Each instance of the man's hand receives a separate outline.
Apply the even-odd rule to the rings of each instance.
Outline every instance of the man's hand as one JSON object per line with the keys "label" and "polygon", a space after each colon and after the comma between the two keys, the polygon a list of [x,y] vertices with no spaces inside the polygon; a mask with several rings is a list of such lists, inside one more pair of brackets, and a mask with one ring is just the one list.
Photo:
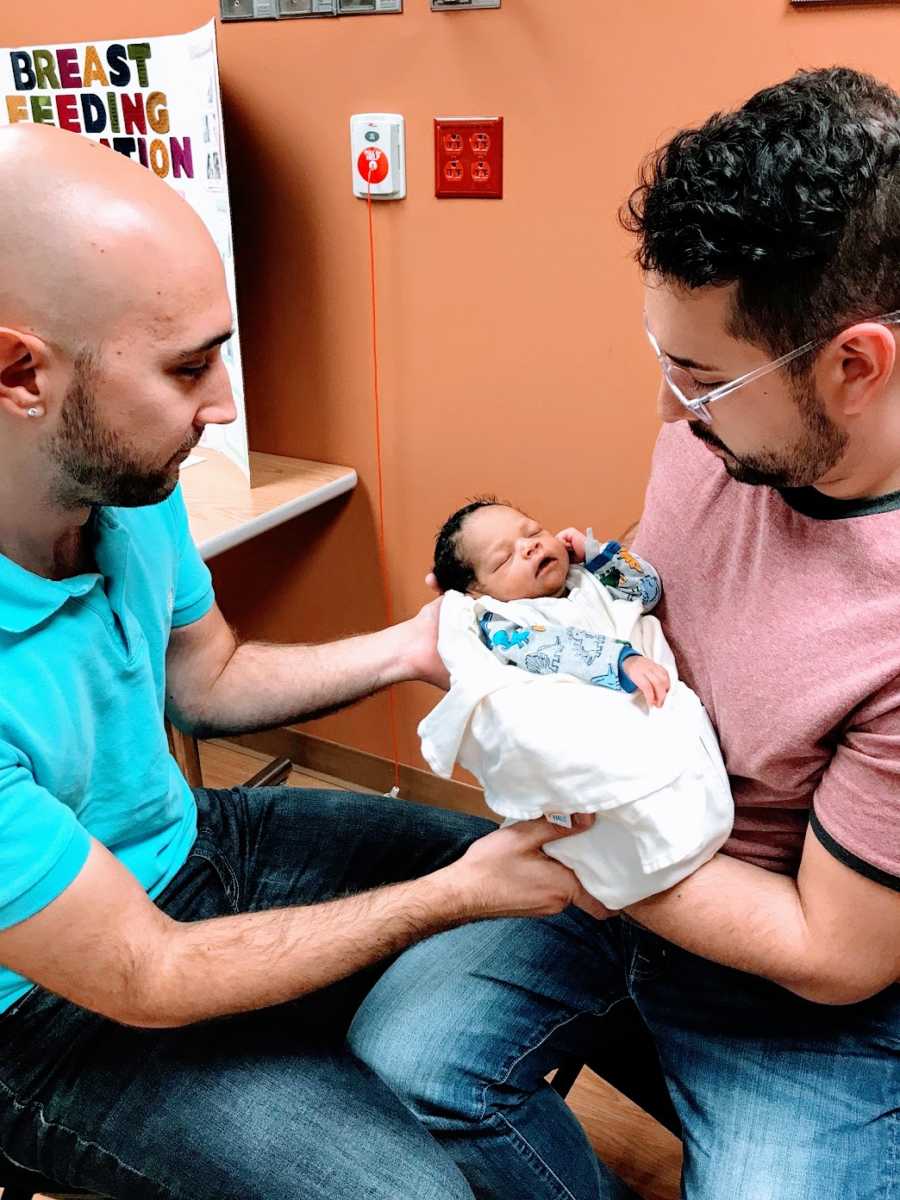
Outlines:
{"label": "man's hand", "polygon": [[670,681],[668,673],[662,666],[643,656],[637,655],[628,657],[622,666],[622,670],[637,687],[650,707],[661,707],[670,688]]}
{"label": "man's hand", "polygon": [[440,611],[442,596],[424,605],[417,615],[403,624],[407,649],[408,677],[430,683],[445,690],[449,690],[450,678],[437,649]]}
{"label": "man's hand", "polygon": [[518,822],[489,834],[474,843],[460,859],[442,872],[455,885],[461,906],[470,919],[500,917],[553,915],[574,904],[599,919],[609,917],[612,913],[584,889],[572,871],[542,852],[544,845],[584,831],[594,823],[593,815],[575,814],[570,830],[550,824],[542,818]]}
{"label": "man's hand", "polygon": [[569,553],[570,561],[578,563],[583,563],[585,559],[586,547],[586,537],[584,533],[573,527],[569,527],[559,532],[556,536],[566,547]]}

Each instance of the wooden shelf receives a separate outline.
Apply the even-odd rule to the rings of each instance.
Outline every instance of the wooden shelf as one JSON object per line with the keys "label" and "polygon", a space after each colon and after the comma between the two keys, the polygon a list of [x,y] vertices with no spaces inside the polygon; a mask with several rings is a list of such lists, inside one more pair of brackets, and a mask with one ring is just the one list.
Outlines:
{"label": "wooden shelf", "polygon": [[203,558],[208,559],[353,489],[358,481],[356,471],[349,467],[251,451],[251,482],[249,486],[239,468],[219,452],[202,447],[196,452],[205,460],[181,470],[181,484],[189,515],[191,532]]}

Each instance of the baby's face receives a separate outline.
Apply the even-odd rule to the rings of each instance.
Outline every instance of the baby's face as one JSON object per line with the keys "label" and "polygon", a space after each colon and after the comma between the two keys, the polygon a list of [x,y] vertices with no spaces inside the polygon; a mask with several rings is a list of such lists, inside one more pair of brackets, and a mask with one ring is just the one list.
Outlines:
{"label": "baby's face", "polygon": [[500,600],[535,598],[559,595],[564,589],[570,563],[566,546],[531,518],[514,509],[499,505],[492,505],[474,511],[465,521],[460,534],[462,555],[472,564],[476,578],[469,592],[476,595],[487,595]]}

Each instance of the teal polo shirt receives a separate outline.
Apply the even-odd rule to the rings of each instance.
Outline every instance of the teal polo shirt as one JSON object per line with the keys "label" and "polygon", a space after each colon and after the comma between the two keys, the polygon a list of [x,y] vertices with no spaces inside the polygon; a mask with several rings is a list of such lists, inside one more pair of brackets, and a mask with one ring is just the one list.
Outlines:
{"label": "teal polo shirt", "polygon": [[[184,863],[196,836],[196,807],[193,794],[169,752],[164,728],[165,656],[171,630],[199,620],[214,601],[210,574],[192,542],[180,487],[162,504],[133,509],[97,508],[92,517],[97,572],[54,581],[33,574],[0,555],[0,930],[32,917],[62,893],[84,866],[92,837],[106,846],[139,880],[151,898],[158,896]],[[0,965],[0,1012],[7,1008],[33,985]]]}

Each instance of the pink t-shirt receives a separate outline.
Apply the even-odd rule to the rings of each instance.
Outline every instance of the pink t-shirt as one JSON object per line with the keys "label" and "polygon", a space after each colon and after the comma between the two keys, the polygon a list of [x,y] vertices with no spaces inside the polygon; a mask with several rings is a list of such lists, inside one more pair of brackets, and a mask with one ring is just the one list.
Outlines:
{"label": "pink t-shirt", "polygon": [[827,850],[856,871],[900,891],[900,491],[874,500],[836,501],[810,488],[785,491],[736,483],[682,422],[663,427],[656,447],[643,517],[633,549],[657,567],[663,581],[663,599],[657,610],[684,679],[699,694],[717,730],[737,805],[734,831],[723,852],[774,871],[796,874],[808,823]]}

